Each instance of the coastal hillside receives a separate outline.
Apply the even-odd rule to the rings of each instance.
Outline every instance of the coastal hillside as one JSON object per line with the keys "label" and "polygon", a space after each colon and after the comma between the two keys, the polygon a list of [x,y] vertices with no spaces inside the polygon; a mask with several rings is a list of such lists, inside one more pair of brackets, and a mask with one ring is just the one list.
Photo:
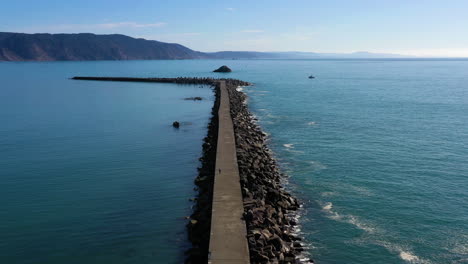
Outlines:
{"label": "coastal hillside", "polygon": [[75,60],[146,60],[169,59],[193,59],[204,58],[206,55],[188,48],[179,44],[166,43],[152,40],[138,39],[133,38],[123,35],[116,34],[108,35],[97,35],[89,33],[71,34],[35,34],[13,33],[0,33],[0,61],[46,61]]}

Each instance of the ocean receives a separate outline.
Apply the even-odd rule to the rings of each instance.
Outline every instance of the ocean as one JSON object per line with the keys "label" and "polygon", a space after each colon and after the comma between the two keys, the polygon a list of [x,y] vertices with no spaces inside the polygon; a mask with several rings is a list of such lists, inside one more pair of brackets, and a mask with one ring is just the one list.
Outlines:
{"label": "ocean", "polygon": [[[0,63],[0,114],[1,118],[0,139],[0,263],[182,263],[187,245],[184,217],[191,213],[193,190],[202,143],[214,98],[210,88],[191,85],[74,81],[67,78],[77,75],[90,76],[172,77],[185,76],[238,78],[255,84],[242,89],[248,94],[249,107],[269,137],[269,144],[287,176],[286,187],[304,203],[299,213],[299,231],[307,243],[306,253],[318,263],[468,263],[468,60],[404,59],[336,60],[204,60],[156,61],[44,62]],[[234,69],[229,75],[210,72],[224,64]],[[170,126],[175,119],[183,123],[179,131]],[[193,102],[182,99],[199,95],[205,100]]]}

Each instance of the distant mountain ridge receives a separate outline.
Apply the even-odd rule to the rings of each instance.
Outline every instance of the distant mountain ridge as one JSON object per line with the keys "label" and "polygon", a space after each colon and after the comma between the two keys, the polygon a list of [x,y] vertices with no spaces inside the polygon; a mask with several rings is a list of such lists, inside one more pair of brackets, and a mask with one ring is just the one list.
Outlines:
{"label": "distant mountain ridge", "polygon": [[69,60],[139,60],[172,59],[196,59],[206,57],[203,53],[194,51],[179,44],[166,43],[152,40],[137,39],[122,35],[117,34],[109,35],[97,35],[89,33],[69,34],[34,34],[12,33],[0,33],[0,60],[9,61],[46,61]]}
{"label": "distant mountain ridge", "polygon": [[405,56],[393,54],[381,54],[362,52],[342,54],[303,52],[266,52],[244,51],[198,52],[176,43],[168,43],[152,40],[138,39],[119,34],[103,35],[98,35],[90,33],[66,34],[57,34],[39,33],[35,34],[0,32],[0,61],[56,61],[79,60],[140,60],[205,59],[303,59],[326,58],[400,58]]}

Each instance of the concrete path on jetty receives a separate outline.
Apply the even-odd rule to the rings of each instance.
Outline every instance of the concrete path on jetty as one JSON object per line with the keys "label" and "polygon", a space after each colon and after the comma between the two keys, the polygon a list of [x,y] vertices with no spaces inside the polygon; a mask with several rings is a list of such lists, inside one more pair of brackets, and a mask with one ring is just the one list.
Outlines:
{"label": "concrete path on jetty", "polygon": [[229,95],[226,86],[225,81],[220,81],[220,104],[218,113],[219,121],[216,163],[213,197],[212,212],[212,221],[211,223],[209,263],[213,264],[222,263],[249,263],[249,250],[248,250],[246,225],[242,218],[244,212],[237,158],[233,125],[230,109]]}

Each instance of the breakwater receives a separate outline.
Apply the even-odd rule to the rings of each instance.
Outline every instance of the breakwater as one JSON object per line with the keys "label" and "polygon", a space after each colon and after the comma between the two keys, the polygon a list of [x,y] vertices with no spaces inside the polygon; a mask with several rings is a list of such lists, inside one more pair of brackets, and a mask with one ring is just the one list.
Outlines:
{"label": "breakwater", "polygon": [[214,183],[213,190],[211,225],[209,247],[209,259],[208,263],[213,264],[231,262],[248,264],[250,261],[247,239],[246,225],[243,216],[244,211],[239,172],[237,160],[236,145],[233,124],[230,111],[230,102],[227,88],[226,81],[220,81],[218,85],[220,94],[220,103],[218,113],[218,125],[219,123]]}
{"label": "breakwater", "polygon": [[[137,78],[115,77],[72,77],[76,80],[143,82],[158,82],[182,84],[206,84],[214,86],[215,100],[207,135],[204,140],[199,174],[195,180],[198,195],[193,213],[190,217],[187,226],[189,238],[193,246],[187,253],[186,263],[206,263],[210,261],[222,264],[223,256],[227,256],[224,260],[233,260],[240,255],[254,263],[298,263],[297,258],[303,249],[299,238],[292,233],[296,222],[290,215],[299,208],[299,202],[282,187],[282,175],[265,141],[265,135],[255,122],[245,103],[246,95],[236,89],[237,87],[250,85],[250,83],[234,79],[192,78],[181,77],[175,78]],[[226,192],[232,195],[232,188],[239,188],[240,207],[234,204],[232,212],[218,214],[223,207],[222,203],[228,204],[230,200],[226,200]],[[220,129],[220,122],[227,122],[219,116],[224,112],[220,106],[224,100],[223,110],[227,112],[233,134],[231,138],[219,138],[221,132],[230,128]],[[228,152],[234,155],[223,165],[219,165],[219,156]],[[231,247],[233,239],[231,235],[233,230],[241,230],[235,237],[237,246]],[[221,145],[231,144],[228,151],[219,151]],[[231,249],[236,251],[236,257],[226,255]],[[230,176],[217,182],[218,178],[229,175]],[[222,183],[217,189],[214,183]],[[213,190],[224,190],[213,194]],[[222,173],[226,166],[231,168]],[[216,243],[209,243],[214,238]],[[238,178],[228,178],[233,175]]]}
{"label": "breakwater", "polygon": [[77,80],[81,80],[104,81],[129,82],[149,82],[164,83],[187,84],[202,84],[213,85],[217,84],[220,80],[224,80],[229,81],[230,84],[236,84],[242,86],[250,85],[248,84],[250,83],[239,80],[231,79],[220,79],[205,77],[200,78],[196,77],[187,77],[165,78],[148,78],[126,77],[91,77],[75,76],[70,79]]}
{"label": "breakwater", "polygon": [[[236,90],[237,86],[232,86],[228,88],[231,107],[231,114],[234,126],[236,141],[237,156],[244,203],[244,216],[247,226],[251,263],[298,263],[297,258],[303,250],[299,237],[293,234],[294,227],[297,223],[290,215],[300,207],[297,199],[293,197],[283,188],[282,181],[283,176],[266,143],[266,135],[256,123],[245,102],[247,96],[242,92]],[[312,259],[305,262],[313,263]]]}

